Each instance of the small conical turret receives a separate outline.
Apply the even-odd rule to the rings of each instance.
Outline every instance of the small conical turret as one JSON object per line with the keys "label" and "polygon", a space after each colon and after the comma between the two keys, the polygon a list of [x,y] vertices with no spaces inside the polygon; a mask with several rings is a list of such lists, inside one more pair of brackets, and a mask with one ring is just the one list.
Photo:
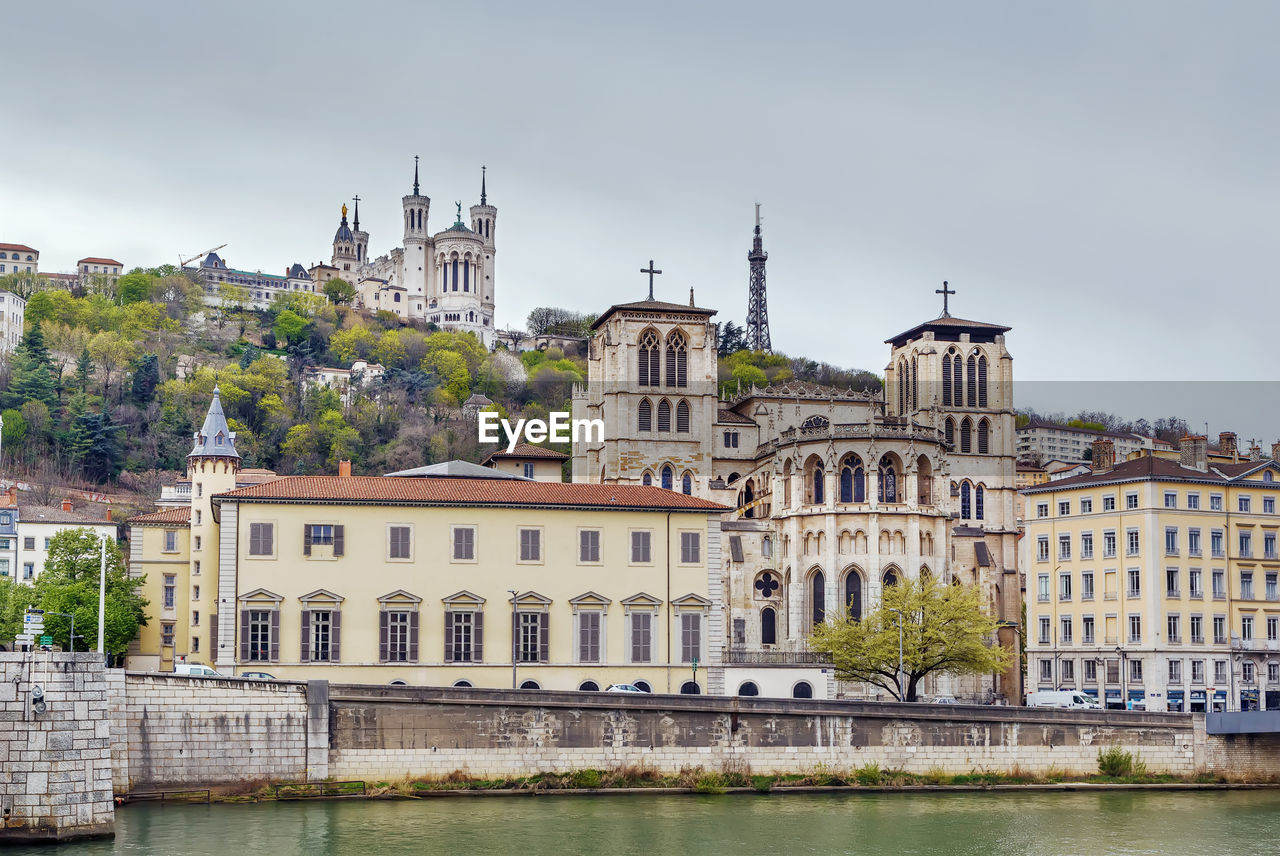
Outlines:
{"label": "small conical turret", "polygon": [[220,388],[215,386],[212,400],[201,430],[194,434],[194,444],[188,458],[207,457],[241,459],[235,447],[235,432],[230,430],[220,401]]}

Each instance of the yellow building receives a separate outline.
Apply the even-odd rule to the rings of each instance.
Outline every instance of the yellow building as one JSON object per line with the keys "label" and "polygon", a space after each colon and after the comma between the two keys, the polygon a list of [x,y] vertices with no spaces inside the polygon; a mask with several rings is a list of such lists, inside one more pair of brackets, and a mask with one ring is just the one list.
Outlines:
{"label": "yellow building", "polygon": [[1023,558],[1026,568],[1028,689],[1075,688],[1105,698],[1108,708],[1141,702],[1148,710],[1201,711],[1280,707],[1280,556],[1277,552],[1280,447],[1270,460],[1209,460],[1204,436],[1183,439],[1178,461],[1148,455],[1117,464],[1109,441],[1095,443],[1091,473],[1023,489],[1027,507]]}
{"label": "yellow building", "polygon": [[194,481],[191,509],[169,509],[132,519],[131,571],[147,574],[154,618],[133,651],[134,667],[166,669],[181,661],[210,663],[224,673],[266,672],[278,678],[425,685],[591,689],[625,682],[658,692],[723,692],[722,641],[724,635],[718,504],[654,486],[544,483],[460,462],[425,468],[413,477],[352,477],[344,466],[342,475],[287,477],[233,490],[239,460],[216,398],[189,459]]}

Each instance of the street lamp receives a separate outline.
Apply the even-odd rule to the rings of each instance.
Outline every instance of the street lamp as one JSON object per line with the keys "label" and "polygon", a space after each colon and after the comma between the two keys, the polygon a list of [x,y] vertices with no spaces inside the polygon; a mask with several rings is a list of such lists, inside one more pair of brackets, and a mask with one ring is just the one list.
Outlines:
{"label": "street lamp", "polygon": [[1114,649],[1121,662],[1120,676],[1121,682],[1121,699],[1122,709],[1128,710],[1127,683],[1127,676],[1126,672],[1127,660],[1127,655],[1125,651],[1122,647],[1118,646]]}
{"label": "street lamp", "polygon": [[517,590],[507,590],[512,597],[512,641],[511,645],[512,665],[512,688],[517,689],[517,655],[518,651]]}
{"label": "street lamp", "polygon": [[903,614],[901,610],[894,608],[890,608],[891,612],[895,613],[898,617],[897,623],[899,631],[899,661],[897,677],[897,683],[899,694],[899,701],[905,701],[904,694],[904,690],[902,685],[903,675]]}

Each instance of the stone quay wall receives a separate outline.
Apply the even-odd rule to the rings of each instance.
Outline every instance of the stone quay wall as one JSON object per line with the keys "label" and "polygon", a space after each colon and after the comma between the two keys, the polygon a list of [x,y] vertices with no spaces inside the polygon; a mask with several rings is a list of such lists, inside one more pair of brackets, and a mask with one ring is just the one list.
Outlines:
{"label": "stone quay wall", "polygon": [[[974,771],[1096,773],[1098,749],[1117,745],[1135,754],[1153,771],[1189,775],[1204,769],[1212,754],[1206,751],[1203,718],[1188,715],[915,704],[893,704],[721,697],[613,695],[566,692],[388,687],[331,686],[330,774],[339,778],[378,780],[445,775],[458,769],[473,777],[519,776],[534,773],[640,765],[664,774],[691,767],[767,774],[808,772],[820,767],[843,772],[869,764],[919,773],[935,771],[958,774]],[[1226,759],[1220,751],[1211,757],[1220,763]]]}
{"label": "stone quay wall", "polygon": [[[0,844],[23,840],[59,840],[114,833],[112,765],[112,722],[108,713],[112,692],[101,655],[42,652],[31,654],[1,652],[0,661]],[[32,689],[37,685],[43,690],[46,709],[42,714],[33,709]]]}
{"label": "stone quay wall", "polygon": [[123,729],[127,737],[127,772],[117,775],[116,788],[131,792],[211,787],[266,781],[299,781],[325,778],[328,745],[326,704],[321,729],[310,714],[307,683],[181,677],[167,674],[128,674],[124,678]]}

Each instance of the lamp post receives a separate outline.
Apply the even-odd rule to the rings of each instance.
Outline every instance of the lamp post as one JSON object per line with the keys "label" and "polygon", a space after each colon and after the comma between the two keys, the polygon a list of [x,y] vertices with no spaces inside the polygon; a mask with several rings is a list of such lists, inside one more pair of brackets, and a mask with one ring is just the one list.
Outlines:
{"label": "lamp post", "polygon": [[512,641],[511,645],[512,665],[512,688],[517,689],[517,664],[518,642],[518,635],[517,590],[507,590],[512,597]]}
{"label": "lamp post", "polygon": [[897,678],[899,701],[905,701],[902,683],[903,677],[903,614],[901,610],[894,608],[890,608],[890,611],[896,614],[898,618],[897,622],[899,631],[899,660]]}
{"label": "lamp post", "polygon": [[100,584],[98,613],[97,652],[105,658],[104,636],[105,632],[105,586],[106,564],[106,537],[105,533],[100,540]]}
{"label": "lamp post", "polygon": [[1122,694],[1121,699],[1122,709],[1128,710],[1127,685],[1127,676],[1126,671],[1127,659],[1127,655],[1122,647],[1118,646],[1115,649],[1116,654],[1120,657],[1121,665],[1120,673],[1121,687]]}

